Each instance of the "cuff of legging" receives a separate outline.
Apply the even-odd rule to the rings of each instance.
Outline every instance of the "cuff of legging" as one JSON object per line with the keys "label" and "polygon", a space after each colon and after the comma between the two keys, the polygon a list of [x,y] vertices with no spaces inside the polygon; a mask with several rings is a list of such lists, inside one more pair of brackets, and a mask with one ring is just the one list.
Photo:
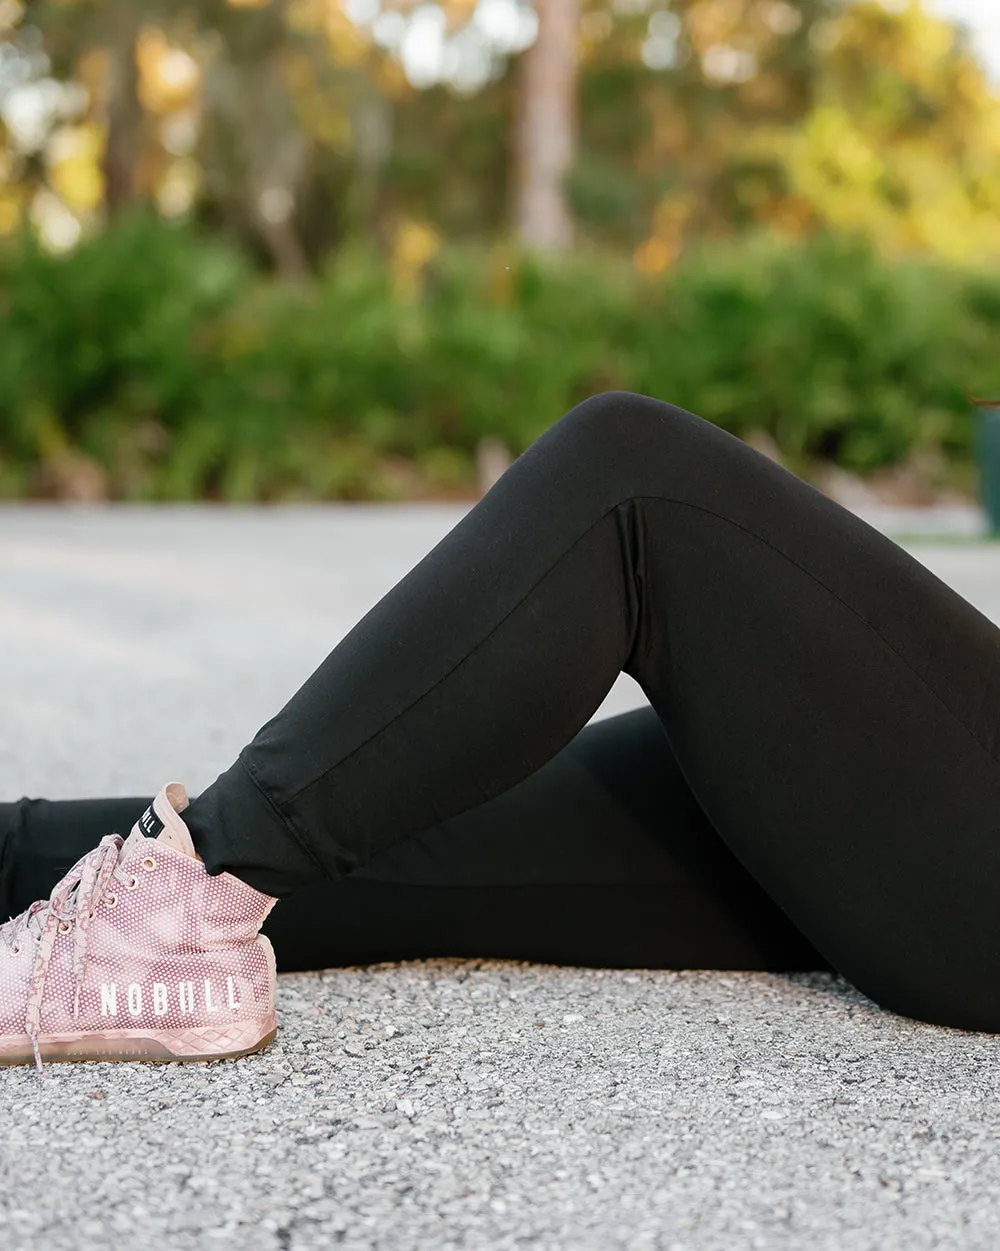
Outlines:
{"label": "cuff of legging", "polygon": [[335,876],[321,862],[290,821],[268,797],[240,758],[187,807],[182,814],[191,834],[195,847],[209,874],[230,873],[257,890],[277,898],[286,897],[327,877]]}
{"label": "cuff of legging", "polygon": [[12,900],[13,896],[12,882],[14,866],[16,862],[18,837],[23,828],[25,808],[30,801],[25,797],[18,801],[0,804],[0,924],[13,914]]}

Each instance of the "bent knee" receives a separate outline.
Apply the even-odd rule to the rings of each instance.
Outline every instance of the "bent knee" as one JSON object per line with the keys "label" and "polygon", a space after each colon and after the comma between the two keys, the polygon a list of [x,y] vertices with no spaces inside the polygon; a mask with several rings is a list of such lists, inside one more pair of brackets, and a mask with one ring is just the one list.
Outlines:
{"label": "bent knee", "polygon": [[673,404],[646,395],[625,391],[606,391],[582,401],[546,430],[533,447],[531,462],[538,467],[557,462],[559,480],[592,497],[597,508],[645,495],[671,498],[679,492],[692,501],[717,496],[719,473],[727,474],[729,497],[742,490],[753,491],[755,481],[748,471],[762,472],[758,463],[773,465],[743,442],[711,422]]}
{"label": "bent knee", "polygon": [[630,449],[638,454],[647,454],[669,442],[685,437],[693,437],[716,428],[704,419],[671,403],[650,396],[623,390],[614,390],[595,394],[575,406],[556,425],[563,428],[575,438],[594,443],[604,452],[619,454]]}

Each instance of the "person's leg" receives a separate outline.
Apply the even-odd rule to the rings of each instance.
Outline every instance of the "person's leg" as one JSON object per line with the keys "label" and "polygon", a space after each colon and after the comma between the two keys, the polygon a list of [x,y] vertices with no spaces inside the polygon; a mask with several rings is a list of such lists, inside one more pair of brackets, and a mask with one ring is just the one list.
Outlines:
{"label": "person's leg", "polygon": [[547,764],[497,797],[431,827],[375,856],[367,867],[338,880],[320,882],[292,897],[296,908],[275,907],[267,931],[288,968],[296,948],[326,965],[441,956],[491,957],[602,967],[792,971],[830,968],[828,964],[749,875],[717,835],[686,784],[655,713],[647,707],[585,727]]}
{"label": "person's leg", "polygon": [[[752,879],[715,833],[683,778],[655,712],[647,707],[590,724],[546,765],[498,797],[434,826],[374,857],[368,867],[339,880],[325,880],[278,903],[262,928],[274,945],[279,971],[290,971],[436,956],[496,957],[608,967],[759,969],[787,970],[827,968],[824,960]],[[127,832],[150,798],[0,802],[0,918],[20,912],[35,899],[45,898],[62,874],[109,832]]]}
{"label": "person's leg", "polygon": [[53,887],[79,859],[94,848],[105,835],[112,833],[127,835],[137,818],[151,802],[150,798],[125,797],[51,800],[26,796],[14,802],[0,802],[0,922],[22,913],[33,901],[47,899]]}
{"label": "person's leg", "polygon": [[186,814],[210,871],[226,870],[274,896],[365,866],[381,850],[502,793],[552,758],[589,719],[621,669],[636,677],[667,730],[679,766],[711,823],[753,876],[834,966],[882,1005],[928,1021],[1000,1030],[1000,761],[1000,630],[901,548],[809,485],[709,421],[649,397],[614,392],[587,400],[548,429],[453,530],[358,623],[300,690]]}

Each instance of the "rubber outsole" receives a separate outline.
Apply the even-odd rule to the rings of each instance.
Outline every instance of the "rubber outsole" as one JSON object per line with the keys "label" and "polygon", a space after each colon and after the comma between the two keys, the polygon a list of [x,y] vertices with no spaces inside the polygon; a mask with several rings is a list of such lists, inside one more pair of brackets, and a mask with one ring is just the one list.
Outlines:
{"label": "rubber outsole", "polygon": [[[102,1037],[101,1041],[109,1045],[106,1051],[95,1050],[93,1046],[95,1039],[91,1036],[89,1048],[83,1039],[48,1041],[41,1044],[39,1049],[43,1063],[93,1063],[116,1062],[147,1063],[208,1063],[220,1060],[233,1060],[262,1051],[275,1039],[277,1026],[249,1045],[229,1051],[202,1053],[188,1050],[186,1054],[172,1051],[162,1041],[149,1037]],[[35,1063],[34,1053],[29,1045],[0,1052],[0,1068]],[[114,1043],[133,1043],[133,1049],[115,1048]],[[189,1048],[197,1046],[197,1040],[193,1039],[187,1044]]]}

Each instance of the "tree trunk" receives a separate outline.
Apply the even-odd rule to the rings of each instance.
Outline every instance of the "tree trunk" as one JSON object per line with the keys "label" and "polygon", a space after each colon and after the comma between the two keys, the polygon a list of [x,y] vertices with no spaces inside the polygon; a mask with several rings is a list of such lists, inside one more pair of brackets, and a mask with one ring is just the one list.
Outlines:
{"label": "tree trunk", "polygon": [[120,11],[114,38],[108,47],[107,120],[107,137],[103,163],[105,212],[108,220],[113,220],[135,197],[137,168],[139,164],[143,114],[138,94],[139,75],[136,54],[137,20],[124,6]]}
{"label": "tree trunk", "polygon": [[356,175],[348,189],[348,210],[351,233],[362,236],[381,247],[383,243],[383,224],[381,220],[381,192],[384,167],[392,153],[395,116],[393,103],[387,95],[371,89],[367,83],[356,92],[352,104],[352,116],[357,148]]}
{"label": "tree trunk", "polygon": [[540,26],[535,44],[522,55],[515,136],[514,216],[519,237],[532,248],[551,251],[569,248],[573,239],[573,225],[565,189],[565,179],[573,163],[576,149],[579,22],[580,0],[535,0]]}
{"label": "tree trunk", "polygon": [[309,265],[292,219],[276,222],[269,220],[258,212],[255,217],[259,234],[269,252],[276,273],[282,280],[293,283],[302,282],[309,277]]}

